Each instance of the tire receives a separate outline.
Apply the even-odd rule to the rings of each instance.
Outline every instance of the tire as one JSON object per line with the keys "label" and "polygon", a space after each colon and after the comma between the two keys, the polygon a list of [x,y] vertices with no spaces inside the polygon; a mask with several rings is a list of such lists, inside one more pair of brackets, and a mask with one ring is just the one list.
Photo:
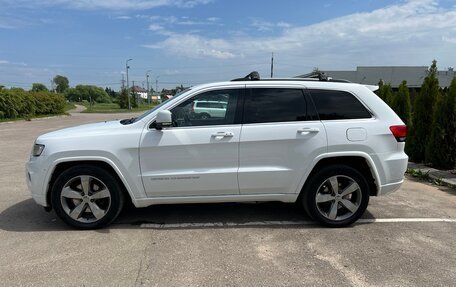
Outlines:
{"label": "tire", "polygon": [[368,205],[370,192],[368,183],[365,177],[357,170],[349,166],[341,165],[332,165],[323,168],[313,174],[303,189],[302,203],[308,215],[321,224],[330,227],[342,227],[350,225],[359,219],[365,211]]}
{"label": "tire", "polygon": [[88,165],[79,165],[68,169],[58,176],[51,190],[51,203],[57,215],[66,223],[78,229],[97,229],[108,225],[114,221],[120,213],[123,207],[124,199],[122,189],[117,180],[114,176],[104,169],[96,166]]}
{"label": "tire", "polygon": [[209,119],[211,116],[207,113],[201,113],[200,115],[200,119],[204,119],[202,120],[206,119]]}

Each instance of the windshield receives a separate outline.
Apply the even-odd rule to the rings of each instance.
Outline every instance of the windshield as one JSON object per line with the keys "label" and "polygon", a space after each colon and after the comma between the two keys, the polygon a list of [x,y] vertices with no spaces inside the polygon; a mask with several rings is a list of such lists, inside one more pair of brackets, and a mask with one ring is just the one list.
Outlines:
{"label": "windshield", "polygon": [[153,112],[157,110],[167,103],[176,98],[182,95],[191,90],[191,88],[187,88],[178,93],[174,96],[171,98],[170,98],[156,106],[152,109],[147,111],[141,115],[139,117],[135,118],[134,122],[138,121],[144,118]]}

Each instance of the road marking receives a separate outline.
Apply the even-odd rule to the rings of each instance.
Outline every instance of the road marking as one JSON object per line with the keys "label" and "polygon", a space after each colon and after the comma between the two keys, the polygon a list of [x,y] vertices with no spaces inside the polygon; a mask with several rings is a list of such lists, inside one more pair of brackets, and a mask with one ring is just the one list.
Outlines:
{"label": "road marking", "polygon": [[446,218],[385,218],[383,219],[360,219],[356,222],[363,223],[397,223],[416,222],[456,222],[456,219]]}
{"label": "road marking", "polygon": [[[284,226],[307,225],[316,225],[317,223],[313,221],[254,221],[250,222],[213,222],[183,223],[144,223],[140,225],[141,228],[160,229],[184,228],[219,227],[242,227],[269,226]],[[422,222],[452,222],[456,223],[456,219],[446,218],[381,218],[379,219],[375,218],[373,219],[359,219],[356,223],[399,223]]]}

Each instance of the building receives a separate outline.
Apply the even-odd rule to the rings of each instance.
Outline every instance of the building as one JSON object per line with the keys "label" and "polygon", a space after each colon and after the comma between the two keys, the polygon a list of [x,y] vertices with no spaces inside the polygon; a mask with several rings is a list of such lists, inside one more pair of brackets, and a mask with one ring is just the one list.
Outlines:
{"label": "building", "polygon": [[132,89],[132,93],[135,93],[133,94],[139,95],[140,98],[148,100],[146,99],[148,99],[147,90],[141,87],[137,86],[133,86]]}
{"label": "building", "polygon": [[[390,83],[393,89],[397,89],[403,80],[407,81],[407,86],[410,88],[420,88],[424,79],[428,73],[428,66],[378,66],[364,67],[360,67],[357,67],[356,71],[322,71],[328,76],[337,79],[344,79],[356,83],[374,85],[378,85],[381,79],[385,84]],[[449,67],[447,71],[438,71],[438,77],[441,88],[449,87],[452,80],[456,75],[453,68]]]}

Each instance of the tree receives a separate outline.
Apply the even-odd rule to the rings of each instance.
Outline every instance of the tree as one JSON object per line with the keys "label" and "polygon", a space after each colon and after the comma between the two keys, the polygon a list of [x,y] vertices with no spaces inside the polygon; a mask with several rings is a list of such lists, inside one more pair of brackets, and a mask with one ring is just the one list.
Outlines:
{"label": "tree", "polygon": [[110,97],[114,98],[118,96],[118,93],[116,92],[112,89],[108,87],[107,88],[106,86],[105,91]]}
{"label": "tree", "polygon": [[40,83],[34,83],[33,82],[31,91],[33,92],[48,91],[48,89],[44,84]]}
{"label": "tree", "polygon": [[128,107],[128,93],[126,89],[122,89],[122,90],[119,96],[118,103],[121,109],[127,109]]}
{"label": "tree", "polygon": [[91,85],[78,85],[74,88],[70,88],[66,90],[65,94],[66,98],[70,101],[80,101],[85,100],[90,102],[107,103],[111,103],[112,101],[108,94],[105,91],[105,90],[99,87]]}
{"label": "tree", "polygon": [[432,124],[430,139],[426,147],[426,162],[431,163],[434,167],[446,169],[451,169],[455,167],[456,161],[456,78],[454,78],[451,83],[449,91],[437,102]]}
{"label": "tree", "polygon": [[383,93],[385,103],[389,105],[391,107],[394,100],[394,95],[391,84],[389,83],[383,86],[384,91],[384,95]]}
{"label": "tree", "polygon": [[426,147],[429,137],[429,133],[433,120],[434,109],[436,101],[439,97],[439,82],[437,76],[437,64],[434,59],[428,72],[428,76],[424,80],[419,94],[414,101],[412,118],[408,140],[406,147],[406,150],[412,161],[419,162],[423,162],[425,158],[425,153]]}
{"label": "tree", "polygon": [[406,125],[408,125],[411,118],[411,107],[409,91],[406,84],[406,81],[404,81],[400,84],[398,92],[392,101],[391,107],[402,120]]}
{"label": "tree", "polygon": [[53,81],[56,86],[55,90],[59,93],[64,93],[69,87],[69,81],[67,77],[59,75],[58,75],[53,78]]}
{"label": "tree", "polygon": [[391,106],[391,103],[393,99],[393,91],[391,85],[392,84],[384,84],[383,80],[380,80],[378,84],[379,88],[377,91],[377,95],[386,103]]}

